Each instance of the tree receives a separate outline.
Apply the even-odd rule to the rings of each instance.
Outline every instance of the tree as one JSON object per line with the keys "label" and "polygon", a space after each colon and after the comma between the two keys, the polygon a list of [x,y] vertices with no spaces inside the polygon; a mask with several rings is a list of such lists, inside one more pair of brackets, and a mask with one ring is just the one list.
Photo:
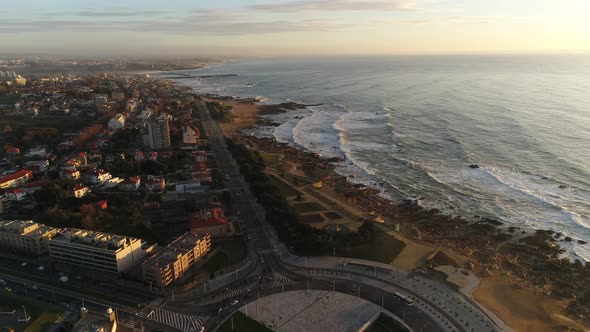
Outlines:
{"label": "tree", "polygon": [[97,220],[93,217],[89,215],[87,215],[82,219],[81,226],[85,229],[90,230],[94,230],[97,228],[98,224]]}

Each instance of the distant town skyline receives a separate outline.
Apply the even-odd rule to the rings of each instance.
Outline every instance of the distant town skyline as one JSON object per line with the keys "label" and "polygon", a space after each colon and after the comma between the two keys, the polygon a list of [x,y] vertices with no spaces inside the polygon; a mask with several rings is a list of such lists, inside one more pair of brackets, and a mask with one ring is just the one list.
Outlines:
{"label": "distant town skyline", "polygon": [[0,15],[0,36],[3,53],[40,53],[66,55],[184,56],[249,56],[389,54],[502,53],[562,53],[590,51],[590,21],[586,16],[590,9],[590,0],[495,0],[279,0],[223,0],[212,2],[180,0],[158,1],[151,0],[135,1],[102,0],[99,7],[96,2],[87,0],[18,0],[5,5]]}

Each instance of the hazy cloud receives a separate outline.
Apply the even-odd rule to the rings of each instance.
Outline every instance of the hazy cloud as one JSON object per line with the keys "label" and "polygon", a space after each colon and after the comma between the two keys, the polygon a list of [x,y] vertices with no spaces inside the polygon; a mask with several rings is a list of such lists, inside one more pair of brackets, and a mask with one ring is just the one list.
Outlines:
{"label": "hazy cloud", "polygon": [[134,11],[126,9],[124,10],[88,10],[80,11],[75,13],[76,16],[87,17],[123,17],[144,16],[154,16],[163,15],[169,13],[166,11]]}
{"label": "hazy cloud", "polygon": [[124,7],[111,7],[107,8],[103,8],[99,9],[93,8],[89,8],[81,10],[74,12],[49,12],[41,14],[40,16],[48,18],[53,17],[74,16],[76,17],[87,18],[130,17],[150,17],[163,15],[171,13],[169,11],[149,10],[135,10],[130,8]]}
{"label": "hazy cloud", "polygon": [[197,11],[188,16],[169,19],[158,18],[131,20],[121,20],[114,16],[111,20],[102,19],[98,20],[56,19],[23,20],[7,19],[0,19],[0,33],[30,32],[67,31],[122,31],[145,32],[160,32],[174,34],[213,35],[237,35],[266,34],[282,32],[315,31],[333,31],[354,28],[360,26],[352,23],[331,22],[317,19],[297,20],[282,19],[265,21],[254,19],[247,15],[226,11],[214,10],[212,11]]}
{"label": "hazy cloud", "polygon": [[393,11],[408,10],[414,8],[416,0],[301,0],[281,3],[271,3],[254,5],[247,7],[250,9],[279,13],[284,13],[308,11]]}

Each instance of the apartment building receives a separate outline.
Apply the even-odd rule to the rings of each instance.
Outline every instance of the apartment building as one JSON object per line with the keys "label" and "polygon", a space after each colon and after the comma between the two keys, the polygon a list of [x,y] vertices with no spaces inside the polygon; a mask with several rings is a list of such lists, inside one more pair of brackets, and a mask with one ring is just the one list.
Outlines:
{"label": "apartment building", "polygon": [[36,223],[30,220],[4,220],[0,222],[0,246],[9,249],[19,252],[26,253],[33,255],[41,255],[49,251],[48,242],[57,234],[58,230],[51,227]]}
{"label": "apartment building", "polygon": [[1,177],[0,178],[0,189],[3,189],[15,187],[23,185],[32,178],[33,174],[32,170],[21,170],[15,173]]}
{"label": "apartment building", "polygon": [[195,264],[206,254],[211,250],[211,237],[207,234],[195,234],[188,232],[179,237],[147,259],[142,264],[142,271],[144,280],[151,282],[153,286],[161,287],[165,287],[174,281],[182,278],[189,268]]}
{"label": "apartment building", "polygon": [[49,247],[50,257],[56,262],[97,270],[115,273],[127,272],[131,269],[145,256],[145,252],[142,248],[142,241],[139,239],[99,232],[70,228],[60,231],[49,243]]}
{"label": "apartment building", "polygon": [[146,124],[146,131],[144,137],[144,146],[145,146],[151,149],[161,149],[170,147],[171,143],[170,138],[170,130],[168,118],[165,114],[158,117],[158,118],[149,120]]}

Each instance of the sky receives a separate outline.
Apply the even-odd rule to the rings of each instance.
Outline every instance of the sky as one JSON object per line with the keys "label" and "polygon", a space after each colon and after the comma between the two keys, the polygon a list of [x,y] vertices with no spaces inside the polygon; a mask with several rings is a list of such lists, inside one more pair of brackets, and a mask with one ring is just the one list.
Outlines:
{"label": "sky", "polygon": [[501,53],[590,53],[590,0],[217,0],[213,1],[197,0],[17,0],[4,3],[0,12],[0,53],[37,53],[63,55],[168,56],[256,56],[430,54]]}

